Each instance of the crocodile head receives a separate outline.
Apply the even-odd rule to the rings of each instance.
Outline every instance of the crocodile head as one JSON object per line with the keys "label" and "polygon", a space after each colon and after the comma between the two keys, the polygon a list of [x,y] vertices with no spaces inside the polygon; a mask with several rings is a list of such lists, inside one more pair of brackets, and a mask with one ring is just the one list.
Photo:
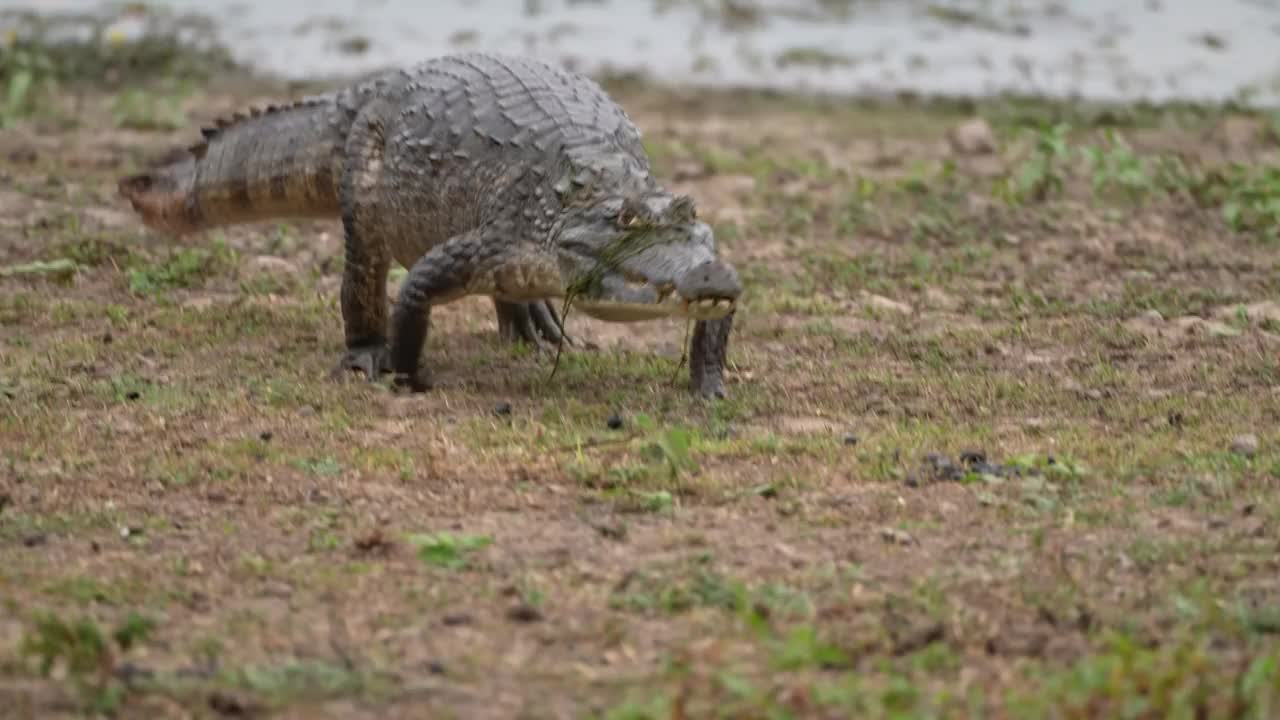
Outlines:
{"label": "crocodile head", "polygon": [[717,256],[712,228],[698,219],[692,198],[659,190],[649,190],[637,195],[606,197],[571,209],[554,237],[562,283],[574,307],[595,318],[618,323],[669,317],[716,320],[732,312],[743,287],[734,268]]}

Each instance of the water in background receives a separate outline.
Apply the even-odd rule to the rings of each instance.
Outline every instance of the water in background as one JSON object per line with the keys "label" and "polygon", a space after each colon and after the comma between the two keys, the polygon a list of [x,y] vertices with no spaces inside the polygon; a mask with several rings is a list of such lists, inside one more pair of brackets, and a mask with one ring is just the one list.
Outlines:
{"label": "water in background", "polygon": [[[1102,100],[1241,100],[1255,105],[1280,106],[1280,0],[982,0],[945,2],[922,0],[431,0],[261,0],[170,0],[149,5],[210,16],[212,39],[228,47],[237,59],[264,71],[293,78],[358,74],[465,48],[532,54],[588,71],[638,72],[673,83],[804,89],[845,94],[876,94],[906,91],[932,95],[977,96],[1008,92]],[[42,13],[105,12],[118,14],[117,30],[126,35],[139,32],[143,21],[95,0],[0,0],[0,11],[33,10]],[[12,17],[0,20],[12,32],[21,27]]]}

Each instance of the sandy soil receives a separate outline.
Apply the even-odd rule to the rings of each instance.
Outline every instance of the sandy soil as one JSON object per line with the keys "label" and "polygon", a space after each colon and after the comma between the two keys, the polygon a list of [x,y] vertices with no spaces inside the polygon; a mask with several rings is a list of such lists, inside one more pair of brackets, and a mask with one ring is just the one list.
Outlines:
{"label": "sandy soil", "polygon": [[[1180,157],[1201,184],[1147,171],[1110,184],[1078,161],[1077,148],[1105,146],[1100,121],[1075,123],[1071,158],[1045,174],[1063,187],[1039,200],[1014,193],[1034,145],[1008,110],[867,106],[618,86],[614,92],[643,129],[663,178],[696,197],[749,286],[731,347],[730,399],[709,405],[687,396],[678,364],[686,327],[676,322],[617,327],[572,316],[569,328],[598,347],[566,352],[553,379],[550,358],[499,343],[489,301],[471,298],[436,312],[427,354],[441,385],[423,396],[399,397],[376,385],[327,377],[343,346],[337,298],[342,257],[338,222],[273,223],[206,234],[179,246],[142,228],[113,193],[115,178],[194,136],[199,122],[290,91],[249,80],[204,86],[183,100],[180,127],[140,130],[113,124],[114,93],[89,91],[72,112],[20,119],[0,137],[0,652],[0,701],[18,717],[78,716],[94,701],[124,717],[1103,717],[1132,706],[1142,718],[1196,710],[1215,718],[1280,707],[1280,505],[1280,256],[1264,228],[1232,230],[1217,203],[1196,201],[1212,167],[1263,168],[1279,154],[1265,120],[1244,115],[1142,115],[1119,130],[1143,161]],[[133,612],[153,622],[151,633],[127,650],[94,648]],[[59,658],[47,678],[25,648],[42,636],[49,647],[87,659],[77,671]],[[61,635],[41,617],[86,627]]]}

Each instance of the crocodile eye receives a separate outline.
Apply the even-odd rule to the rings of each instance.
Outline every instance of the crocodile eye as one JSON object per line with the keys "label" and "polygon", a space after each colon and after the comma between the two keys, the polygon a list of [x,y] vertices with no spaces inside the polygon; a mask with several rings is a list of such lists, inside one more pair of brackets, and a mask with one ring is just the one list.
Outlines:
{"label": "crocodile eye", "polygon": [[692,199],[686,195],[681,195],[674,198],[670,204],[667,213],[671,220],[677,223],[687,223],[694,222],[697,218],[697,214],[696,207]]}

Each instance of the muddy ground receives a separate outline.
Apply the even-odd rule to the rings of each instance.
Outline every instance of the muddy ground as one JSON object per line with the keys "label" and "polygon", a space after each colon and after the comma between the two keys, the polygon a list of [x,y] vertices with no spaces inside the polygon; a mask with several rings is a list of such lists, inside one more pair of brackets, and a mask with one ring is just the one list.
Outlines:
{"label": "muddy ground", "polygon": [[613,326],[570,315],[570,331],[593,344],[554,358],[499,342],[489,301],[472,298],[435,311],[427,353],[438,387],[413,397],[328,373],[343,348],[338,292],[343,254],[337,221],[242,226],[176,243],[142,228],[114,193],[115,178],[196,137],[199,122],[302,91],[234,74],[177,86],[165,79],[56,89],[6,119],[0,150],[0,700],[10,717],[492,717],[1268,717],[1280,708],[1280,254],[1279,123],[1264,114],[1195,109],[1087,112],[1071,105],[855,103],[732,94],[698,95],[615,81],[610,88],[642,128],[662,178],[695,196],[748,287],[732,342],[728,400],[704,404],[684,391],[681,322]]}

